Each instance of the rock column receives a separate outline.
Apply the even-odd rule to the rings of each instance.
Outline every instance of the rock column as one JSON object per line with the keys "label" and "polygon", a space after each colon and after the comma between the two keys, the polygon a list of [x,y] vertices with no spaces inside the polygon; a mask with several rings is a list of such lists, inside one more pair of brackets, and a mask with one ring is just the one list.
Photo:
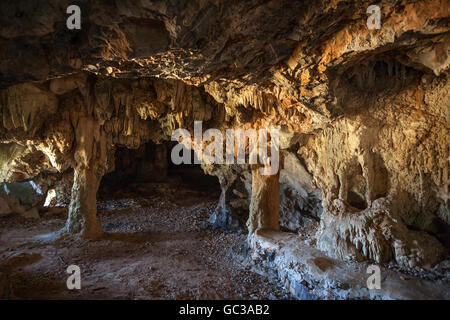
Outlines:
{"label": "rock column", "polygon": [[106,135],[102,132],[99,124],[93,118],[80,118],[76,128],[76,148],[74,156],[74,181],[72,189],[68,220],[66,224],[65,231],[74,234],[79,234],[84,238],[99,238],[103,233],[100,222],[97,217],[96,196],[101,179],[106,172],[107,158],[107,152]]}
{"label": "rock column", "polygon": [[250,236],[259,229],[264,229],[278,231],[279,229],[279,208],[280,204],[279,189],[279,170],[276,174],[270,175],[262,175],[260,171],[261,167],[259,166],[253,166],[252,171],[252,191],[249,216],[247,223],[248,230]]}

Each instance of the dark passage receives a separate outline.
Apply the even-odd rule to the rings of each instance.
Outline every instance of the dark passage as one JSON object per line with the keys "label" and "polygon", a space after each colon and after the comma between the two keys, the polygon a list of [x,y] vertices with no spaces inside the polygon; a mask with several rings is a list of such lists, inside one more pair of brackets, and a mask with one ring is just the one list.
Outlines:
{"label": "dark passage", "polygon": [[[136,185],[140,185],[160,183],[186,188],[193,191],[206,192],[211,196],[220,195],[220,186],[217,177],[205,174],[200,164],[184,164],[176,165],[171,160],[171,150],[174,144],[170,142],[158,145],[151,142],[136,149],[118,148],[115,153],[115,167],[113,171],[105,175],[102,180],[99,192],[99,197],[105,197],[108,193],[113,192],[127,188],[132,188]],[[190,152],[193,160],[193,151]]]}

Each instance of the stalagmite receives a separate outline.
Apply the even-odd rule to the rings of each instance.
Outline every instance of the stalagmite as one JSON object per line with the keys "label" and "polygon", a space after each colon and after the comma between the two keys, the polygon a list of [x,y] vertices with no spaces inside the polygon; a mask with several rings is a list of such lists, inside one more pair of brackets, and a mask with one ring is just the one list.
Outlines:
{"label": "stalagmite", "polygon": [[106,135],[102,132],[98,123],[92,118],[80,118],[76,131],[76,149],[74,157],[74,178],[69,209],[69,215],[64,232],[79,234],[83,237],[88,238],[96,238],[101,236],[103,232],[99,221],[97,217],[96,194],[102,177],[106,171],[107,152],[106,147]]}
{"label": "stalagmite", "polygon": [[249,236],[258,230],[263,229],[278,231],[280,227],[279,224],[279,207],[280,203],[279,188],[279,170],[276,174],[270,175],[261,175],[260,167],[256,165],[252,169],[252,193],[250,207],[249,218],[247,222],[247,226],[249,231]]}

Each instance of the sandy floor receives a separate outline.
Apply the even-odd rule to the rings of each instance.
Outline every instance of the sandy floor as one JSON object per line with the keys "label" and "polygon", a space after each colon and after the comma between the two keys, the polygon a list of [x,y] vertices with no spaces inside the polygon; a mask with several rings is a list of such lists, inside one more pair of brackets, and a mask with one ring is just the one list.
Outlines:
{"label": "sandy floor", "polygon": [[[57,231],[65,224],[65,216],[45,216],[38,220],[26,220],[17,216],[8,216],[0,219],[0,270],[11,289],[10,298],[23,299],[253,299],[286,299],[290,297],[277,280],[266,278],[251,271],[249,266],[240,259],[240,254],[246,235],[222,230],[212,230],[204,223],[216,206],[217,196],[183,188],[175,189],[165,184],[135,185],[130,191],[113,194],[110,198],[99,201],[99,216],[106,234],[103,239],[96,241],[73,239],[59,240],[51,244],[43,244],[36,241],[36,236]],[[67,275],[66,270],[73,263],[81,268],[81,290],[68,290],[66,286]]]}

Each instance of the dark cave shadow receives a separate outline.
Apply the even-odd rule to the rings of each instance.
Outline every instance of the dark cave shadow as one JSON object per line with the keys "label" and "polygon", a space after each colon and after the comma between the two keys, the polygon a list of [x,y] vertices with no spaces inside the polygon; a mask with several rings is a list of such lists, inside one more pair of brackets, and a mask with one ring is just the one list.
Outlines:
{"label": "dark cave shadow", "polygon": [[100,240],[108,240],[125,242],[136,243],[146,243],[155,242],[151,240],[155,239],[154,238],[153,235],[149,232],[104,232],[104,235],[102,236]]}
{"label": "dark cave shadow", "polygon": [[126,242],[133,243],[151,243],[153,244],[161,242],[172,241],[176,241],[183,240],[183,241],[196,239],[200,237],[200,231],[186,232],[152,232],[146,231],[148,232],[105,232],[103,236],[98,240],[106,240]]}

